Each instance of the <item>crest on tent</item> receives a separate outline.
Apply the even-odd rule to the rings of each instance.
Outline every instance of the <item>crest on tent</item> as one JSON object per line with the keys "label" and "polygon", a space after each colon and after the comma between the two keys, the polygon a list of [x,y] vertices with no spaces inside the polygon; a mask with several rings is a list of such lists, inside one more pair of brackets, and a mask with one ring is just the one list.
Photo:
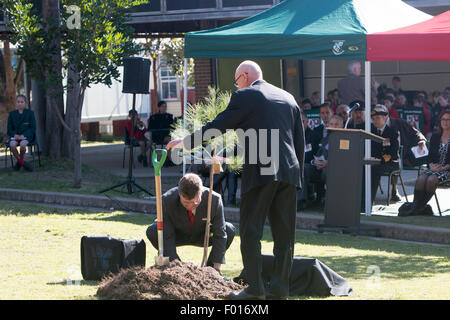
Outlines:
{"label": "crest on tent", "polygon": [[332,51],[335,55],[339,55],[343,54],[345,50],[343,48],[345,40],[333,40],[334,43]]}

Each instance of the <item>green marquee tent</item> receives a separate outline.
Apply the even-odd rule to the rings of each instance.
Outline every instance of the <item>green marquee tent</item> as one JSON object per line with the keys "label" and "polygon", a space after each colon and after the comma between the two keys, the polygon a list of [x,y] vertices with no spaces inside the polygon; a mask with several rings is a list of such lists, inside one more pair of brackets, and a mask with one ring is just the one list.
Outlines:
{"label": "green marquee tent", "polygon": [[287,0],[259,14],[223,27],[215,29],[187,33],[185,37],[185,57],[208,58],[238,58],[301,59],[319,59],[366,60],[367,51],[366,38],[367,34],[386,31],[414,24],[433,17],[399,0]]}
{"label": "green marquee tent", "polygon": [[[367,36],[373,34],[400,28],[420,23],[433,17],[406,4],[400,0],[285,0],[279,4],[259,14],[223,27],[210,30],[192,32],[185,34],[185,49],[184,54],[186,58],[237,58],[250,59],[254,58],[322,60],[322,102],[324,98],[324,90],[325,60],[359,60],[365,61],[366,113],[366,131],[370,131],[370,83],[371,65],[367,58]],[[370,215],[371,209],[370,180],[370,167],[366,166],[365,174],[366,206],[366,215]],[[370,141],[366,140],[366,155],[368,159],[371,155]],[[187,106],[186,93],[184,105]]]}

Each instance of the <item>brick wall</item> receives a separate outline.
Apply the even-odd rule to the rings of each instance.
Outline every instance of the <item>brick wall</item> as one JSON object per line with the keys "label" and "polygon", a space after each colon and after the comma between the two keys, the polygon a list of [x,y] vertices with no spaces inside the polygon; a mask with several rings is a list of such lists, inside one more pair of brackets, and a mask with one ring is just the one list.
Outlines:
{"label": "brick wall", "polygon": [[113,123],[113,136],[116,137],[124,137],[125,133],[124,135],[125,126],[126,128],[127,119],[123,119],[125,120],[114,120]]}
{"label": "brick wall", "polygon": [[195,96],[196,102],[199,102],[200,100],[208,95],[208,86],[212,86],[211,65],[211,59],[194,59],[195,67]]}

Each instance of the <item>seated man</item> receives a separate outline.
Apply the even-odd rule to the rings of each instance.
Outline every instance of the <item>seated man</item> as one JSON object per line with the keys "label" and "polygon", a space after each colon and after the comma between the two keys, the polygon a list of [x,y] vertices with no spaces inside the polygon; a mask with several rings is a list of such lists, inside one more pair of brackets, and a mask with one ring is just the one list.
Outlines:
{"label": "seated man", "polygon": [[[301,113],[301,117],[303,125],[304,134],[305,140],[305,159],[304,157],[305,164],[310,164],[313,159],[313,150],[312,146],[313,138],[313,131],[308,125],[308,116],[303,110]],[[306,208],[308,199],[313,197],[313,193],[310,187],[305,187],[307,188],[303,188],[297,192],[297,211]]]}
{"label": "seated man", "polygon": [[[425,148],[427,140],[423,134],[418,130],[414,127],[410,125],[407,121],[403,119],[391,118],[388,116],[387,120],[386,125],[398,131],[400,139],[400,143],[403,147],[403,165],[410,166],[414,166],[415,159],[411,151],[411,148],[417,146],[422,150]],[[391,201],[396,202],[400,201],[401,199],[398,193],[398,176],[394,176],[392,179],[392,190]]]}
{"label": "seated man", "polygon": [[384,142],[380,143],[372,141],[371,145],[372,157],[379,159],[381,159],[381,163],[376,165],[371,165],[371,185],[372,203],[373,203],[380,181],[381,175],[386,174],[399,169],[399,133],[396,129],[387,125],[387,121],[389,112],[387,108],[383,105],[376,105],[371,112],[371,116],[373,124],[371,132],[386,139]]}
{"label": "seated man", "polygon": [[320,112],[321,124],[313,129],[313,135],[312,139],[313,139],[312,145],[314,154],[317,151],[318,145],[323,138],[327,136],[327,128],[330,118],[333,114],[330,103],[326,102],[321,105],[320,106]]}
{"label": "seated man", "polygon": [[171,126],[174,122],[173,115],[167,112],[167,105],[165,101],[160,101],[158,104],[158,113],[151,115],[148,121],[148,131],[151,132],[151,142],[162,145],[167,144],[170,140],[170,132]]}
{"label": "seated man", "polygon": [[351,112],[351,119],[350,119],[346,128],[349,129],[360,129],[365,130],[365,104],[363,101],[359,100],[354,100],[356,101],[351,102],[349,106],[349,107],[354,110]]}
{"label": "seated man", "polygon": [[349,114],[350,108],[349,106],[344,104],[339,104],[336,110],[336,115],[339,115],[343,120],[344,124],[345,126],[345,124],[349,118]]}
{"label": "seated man", "polygon": [[[168,256],[171,261],[175,259],[180,259],[176,251],[176,246],[191,245],[203,247],[204,241],[207,211],[209,190],[202,185],[202,181],[198,175],[189,173],[180,179],[178,186],[171,189],[162,196],[163,218],[164,223],[163,228],[163,236],[164,256]],[[221,264],[225,263],[225,253],[231,244],[235,234],[235,228],[231,223],[225,222],[223,206],[221,196],[213,191],[211,210],[211,231],[212,235],[210,243],[212,249],[207,261],[207,266],[214,267],[219,273]],[[158,249],[157,225],[156,221],[149,226],[146,232],[148,238],[154,247]]]}
{"label": "seated man", "polygon": [[147,153],[151,146],[151,142],[145,137],[146,128],[144,122],[138,118],[138,113],[134,110],[129,110],[129,119],[126,125],[126,129],[128,133],[128,137],[131,137],[131,125],[133,113],[134,111],[134,116],[135,122],[133,134],[134,138],[134,145],[140,147],[141,154],[137,157],[139,162],[142,163],[144,167],[148,167]]}
{"label": "seated man", "polygon": [[[304,169],[304,183],[302,192],[304,195],[308,195],[308,184],[314,181],[319,182],[322,186],[326,184],[326,180],[328,161],[328,135],[320,141],[318,151],[314,155],[314,159],[309,163],[305,162]],[[328,128],[344,128],[343,120],[339,115],[333,115],[330,119],[328,123]],[[304,209],[307,205],[306,200],[304,196],[299,199],[305,201],[304,203],[300,203],[300,208]],[[318,190],[318,198],[322,198],[324,190]]]}
{"label": "seated man", "polygon": [[[23,95],[18,95],[15,101],[17,109],[9,113],[7,124],[7,134],[10,140],[9,143],[11,152],[17,161],[14,167],[14,169],[18,171],[23,166],[25,170],[32,171],[33,169],[29,164],[24,161],[24,155],[25,155],[27,146],[29,142],[34,140],[36,129],[36,124],[34,112],[26,108],[27,102],[27,98]],[[20,146],[20,155],[17,150],[17,146]]]}

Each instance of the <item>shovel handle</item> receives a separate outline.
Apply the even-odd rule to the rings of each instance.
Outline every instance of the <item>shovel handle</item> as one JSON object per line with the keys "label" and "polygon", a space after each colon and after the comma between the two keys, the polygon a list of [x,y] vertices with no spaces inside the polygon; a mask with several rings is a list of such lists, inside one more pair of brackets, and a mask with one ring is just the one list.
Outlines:
{"label": "shovel handle", "polygon": [[[152,161],[155,171],[155,176],[161,176],[161,169],[165,161],[167,154],[167,150],[163,149],[157,149],[153,151],[152,157]],[[158,151],[161,152],[161,158],[159,161],[157,160],[158,156]]]}

